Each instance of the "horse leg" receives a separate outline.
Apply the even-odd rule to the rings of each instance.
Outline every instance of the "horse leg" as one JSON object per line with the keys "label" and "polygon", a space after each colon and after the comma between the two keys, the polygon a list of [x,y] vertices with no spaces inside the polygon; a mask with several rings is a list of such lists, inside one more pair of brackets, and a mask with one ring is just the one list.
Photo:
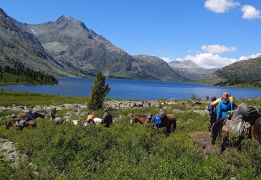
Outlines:
{"label": "horse leg", "polygon": [[166,137],[168,137],[170,135],[171,131],[171,124],[166,124]]}
{"label": "horse leg", "polygon": [[226,135],[224,136],[223,136],[221,145],[220,146],[220,152],[218,153],[223,154],[224,150],[225,152],[226,147],[225,146],[228,141],[228,136]]}
{"label": "horse leg", "polygon": [[173,133],[176,129],[176,121],[174,121],[172,125],[173,131]]}

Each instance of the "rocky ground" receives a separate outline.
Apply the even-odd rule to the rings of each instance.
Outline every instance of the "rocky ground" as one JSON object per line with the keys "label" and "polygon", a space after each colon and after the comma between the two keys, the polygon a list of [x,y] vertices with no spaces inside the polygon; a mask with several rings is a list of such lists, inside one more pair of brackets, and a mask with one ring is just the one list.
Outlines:
{"label": "rocky ground", "polygon": [[[66,104],[54,106],[52,105],[39,105],[23,106],[15,105],[15,104],[11,106],[0,106],[0,121],[4,119],[13,119],[17,118],[20,113],[31,111],[33,112],[37,112],[45,115],[47,119],[48,118],[51,118],[51,112],[55,107],[59,113],[60,110],[61,111],[66,111],[65,115],[62,116],[66,119],[70,119],[76,117],[83,117],[92,112],[89,112],[87,108],[87,104],[82,103],[84,104]],[[141,107],[158,106],[160,106],[166,109],[170,108],[164,105],[173,104],[184,104],[193,103],[193,102],[189,100],[179,101],[172,100],[166,101],[157,101],[159,100],[151,101],[135,101],[129,100],[131,101],[125,100],[111,100],[109,101],[104,102],[104,107],[107,103],[109,107],[109,108],[118,110],[119,109],[138,108],[140,107],[134,107],[135,104]],[[203,114],[207,113],[207,110],[196,110],[196,109],[192,111]],[[178,112],[183,110],[177,109],[171,109],[172,112]],[[1,115],[5,113],[3,112],[11,112],[13,113],[8,113],[8,115]],[[58,112],[57,116],[59,116]]]}
{"label": "rocky ground", "polygon": [[15,147],[15,143],[10,141],[6,139],[0,138],[0,161],[7,161],[16,162],[21,158],[23,159],[27,157],[26,155],[19,153],[19,151],[17,151]]}

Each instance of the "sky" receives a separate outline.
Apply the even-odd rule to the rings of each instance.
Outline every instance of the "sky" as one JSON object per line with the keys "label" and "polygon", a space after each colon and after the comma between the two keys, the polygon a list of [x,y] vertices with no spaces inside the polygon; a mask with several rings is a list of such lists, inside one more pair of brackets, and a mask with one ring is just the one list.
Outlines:
{"label": "sky", "polygon": [[11,17],[23,23],[34,24],[38,24],[51,21],[56,21],[60,16],[65,15],[72,17],[83,22],[90,29],[101,35],[115,45],[131,55],[145,54],[159,57],[168,62],[179,60],[177,61],[191,60],[201,67],[208,68],[216,68],[225,66],[238,61],[256,57],[261,55],[261,0],[94,0],[25,0],[0,0],[0,7]]}

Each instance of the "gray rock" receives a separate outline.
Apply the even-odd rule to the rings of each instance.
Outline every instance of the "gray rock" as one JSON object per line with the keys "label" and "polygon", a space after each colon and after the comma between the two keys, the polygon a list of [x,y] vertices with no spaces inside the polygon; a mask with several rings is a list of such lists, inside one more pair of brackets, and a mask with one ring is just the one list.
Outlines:
{"label": "gray rock", "polygon": [[15,162],[18,161],[19,158],[23,158],[21,159],[27,158],[27,156],[23,154],[20,154],[19,151],[17,151],[15,147],[15,143],[7,140],[8,139],[4,139],[0,138],[0,160]]}

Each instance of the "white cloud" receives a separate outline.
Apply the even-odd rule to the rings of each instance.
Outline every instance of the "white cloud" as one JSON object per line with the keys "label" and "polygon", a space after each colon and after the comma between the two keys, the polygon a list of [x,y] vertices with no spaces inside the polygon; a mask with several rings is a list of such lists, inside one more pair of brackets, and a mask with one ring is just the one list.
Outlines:
{"label": "white cloud", "polygon": [[216,53],[220,54],[218,53],[230,52],[234,52],[236,51],[236,47],[228,47],[221,45],[223,46],[221,46],[217,44],[218,45],[204,45],[200,48],[204,51],[210,53]]}
{"label": "white cloud", "polygon": [[164,60],[165,62],[169,63],[175,60],[172,59],[167,57],[161,57],[160,59]]}
{"label": "white cloud", "polygon": [[224,57],[222,57],[216,54],[208,53],[200,53],[202,54],[198,54],[195,56],[189,55],[184,58],[180,59],[182,58],[175,59],[179,61],[184,60],[190,60],[192,61],[201,67],[209,69],[214,68],[218,68],[226,66],[231,64],[237,61],[238,60],[230,58]]}
{"label": "white cloud", "polygon": [[228,11],[229,11],[230,8],[235,7],[240,5],[241,4],[237,2],[233,2],[233,0],[208,0],[206,1],[205,2],[205,7],[210,10],[216,13],[224,13]]}
{"label": "white cloud", "polygon": [[260,11],[258,10],[254,7],[250,5],[244,5],[241,10],[243,13],[243,14],[242,18],[245,19],[252,19],[250,20],[254,19],[261,18]]}
{"label": "white cloud", "polygon": [[261,56],[261,53],[256,53],[258,54],[254,54],[249,56],[242,56],[238,59],[240,60],[244,60],[256,58]]}

